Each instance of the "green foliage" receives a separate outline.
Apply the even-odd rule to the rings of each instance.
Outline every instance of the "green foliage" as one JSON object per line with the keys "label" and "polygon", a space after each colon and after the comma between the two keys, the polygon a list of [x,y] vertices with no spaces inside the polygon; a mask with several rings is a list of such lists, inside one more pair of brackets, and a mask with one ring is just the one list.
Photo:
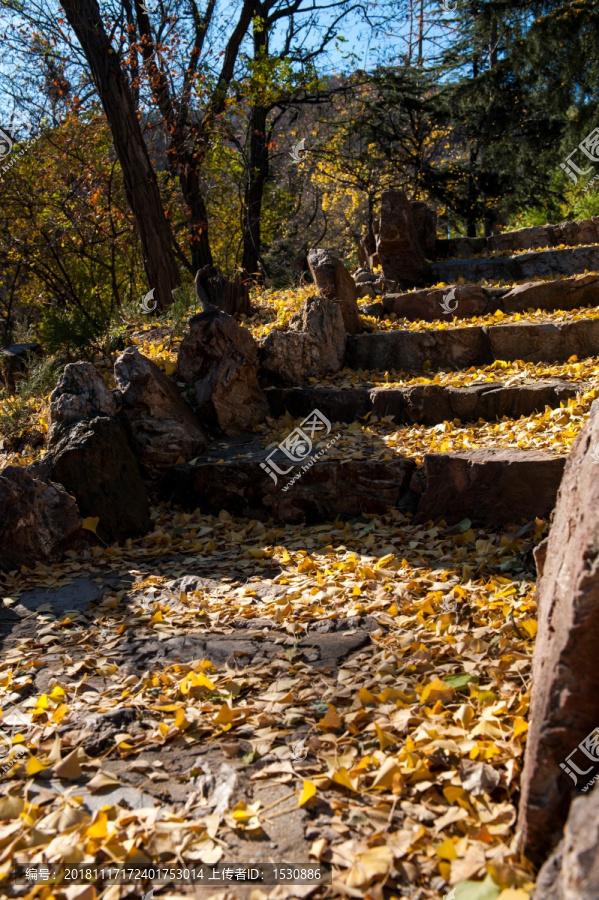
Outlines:
{"label": "green foliage", "polygon": [[198,311],[200,307],[194,284],[192,283],[177,288],[172,292],[173,296],[173,301],[168,311],[160,320],[169,327],[171,339],[182,336],[185,333],[189,317]]}
{"label": "green foliage", "polygon": [[515,217],[513,222],[514,228],[542,225],[547,223],[554,224],[564,221],[573,221],[591,218],[599,215],[599,183],[591,184],[588,191],[584,191],[584,184],[568,185],[564,191],[562,186],[563,178],[561,172],[555,172],[551,181],[556,187],[554,197],[564,196],[562,200],[556,200],[552,198],[546,203],[533,206],[524,206]]}
{"label": "green foliage", "polygon": [[106,334],[109,324],[109,313],[101,307],[89,312],[77,307],[70,309],[59,309],[52,307],[43,313],[38,329],[38,333],[41,341],[45,348],[50,354],[65,353],[68,358],[90,358],[101,349],[102,339]]}

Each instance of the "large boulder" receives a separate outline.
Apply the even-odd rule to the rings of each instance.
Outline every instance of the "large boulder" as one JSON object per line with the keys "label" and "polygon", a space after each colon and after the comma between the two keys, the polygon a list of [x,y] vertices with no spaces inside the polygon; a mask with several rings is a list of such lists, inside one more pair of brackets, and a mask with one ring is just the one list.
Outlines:
{"label": "large boulder", "polygon": [[595,900],[599,895],[599,789],[593,788],[588,796],[577,797],[572,803],[562,839],[539,873],[532,900]]}
{"label": "large boulder", "polygon": [[426,264],[418,233],[413,218],[412,207],[404,191],[387,190],[382,192],[380,218],[375,224],[376,250],[385,277],[396,281],[403,289],[423,284]]}
{"label": "large boulder", "polygon": [[599,404],[594,402],[589,420],[575,442],[567,461],[548,538],[547,550],[537,592],[539,626],[533,658],[531,711],[524,767],[521,783],[520,818],[525,853],[536,864],[542,863],[560,838],[574,791],[583,789],[599,770],[599,757],[595,742],[599,720],[599,668],[597,664],[597,647],[599,643],[599,450]]}
{"label": "large boulder", "polygon": [[26,467],[8,466],[0,474],[0,569],[9,570],[17,568],[24,564],[28,566],[38,562],[47,563],[59,560],[65,551],[74,545],[81,534],[81,520],[76,500],[67,493],[61,485],[36,477]]}
{"label": "large boulder", "polygon": [[80,421],[101,416],[113,416],[116,412],[116,405],[111,392],[92,363],[86,362],[77,362],[66,366],[50,397],[50,417],[48,440],[50,444],[54,444],[63,437],[73,425]]}
{"label": "large boulder", "polygon": [[319,378],[342,369],[345,351],[346,333],[340,304],[320,296],[308,297],[301,311],[292,321],[292,331],[271,331],[260,343],[260,360],[263,373],[276,382],[291,385],[303,384],[310,377]]}
{"label": "large boulder", "polygon": [[315,283],[320,294],[330,300],[337,301],[340,305],[346,332],[353,335],[361,331],[357,301],[357,292],[354,280],[341,261],[328,251],[323,249],[311,249],[308,254],[308,263]]}
{"label": "large boulder", "polygon": [[150,526],[149,501],[137,461],[129,445],[123,429],[116,418],[98,417],[76,423],[31,469],[42,477],[58,482],[74,495],[83,517],[99,517],[99,522],[96,533],[106,542],[120,541],[146,533]]}
{"label": "large boulder", "polygon": [[208,436],[191,409],[183,399],[175,383],[160,370],[156,365],[133,348],[127,348],[116,361],[114,369],[117,385],[121,392],[123,412],[138,461],[146,473],[152,478],[158,477],[165,469],[179,462],[186,462],[206,448],[208,441]]}
{"label": "large boulder", "polygon": [[263,421],[268,412],[267,404],[258,382],[258,357],[257,346],[250,332],[241,326],[230,316],[212,307],[190,319],[189,329],[180,346],[178,361],[178,374],[182,380],[195,386],[195,408],[212,425],[228,436],[239,435]]}

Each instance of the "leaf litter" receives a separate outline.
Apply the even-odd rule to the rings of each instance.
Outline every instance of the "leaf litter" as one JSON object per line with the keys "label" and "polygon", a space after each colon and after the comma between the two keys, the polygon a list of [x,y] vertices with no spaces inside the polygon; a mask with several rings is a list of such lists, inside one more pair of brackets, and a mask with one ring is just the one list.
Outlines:
{"label": "leaf litter", "polygon": [[[37,587],[56,588],[82,577],[102,580],[108,571],[126,577],[128,587],[105,591],[92,608],[55,615],[47,604],[34,613],[35,637],[21,634],[0,662],[1,707],[16,706],[29,724],[12,737],[10,757],[0,769],[0,888],[10,895],[36,896],[42,888],[9,888],[13,863],[216,864],[233,840],[258,834],[273,821],[281,824],[298,809],[304,817],[312,860],[332,866],[334,894],[345,896],[437,898],[464,881],[483,887],[485,875],[507,897],[527,897],[533,879],[518,855],[514,805],[527,725],[529,670],[537,617],[531,550],[544,534],[546,523],[499,535],[472,528],[467,519],[459,527],[417,526],[401,513],[313,527],[267,525],[251,520],[183,513],[160,507],[153,510],[154,532],[138,541],[71,554],[63,564],[13,572],[4,589],[5,605],[16,609],[22,593]],[[187,660],[147,659],[143,671],[133,672],[125,649],[133,639],[162,642],[178,637],[237,634],[241,625],[280,641],[277,653],[259,665],[232,659],[216,666],[204,656]],[[334,665],[318,668],[299,642],[312,630],[347,626],[356,631],[369,624],[368,643]],[[222,750],[238,767],[239,778],[225,778],[222,802],[207,806],[201,786],[209,777],[202,765]],[[179,801],[163,803],[159,793],[174,776],[160,766],[170,750],[199,761],[175,775],[181,787]],[[269,810],[246,786],[266,782],[284,784],[287,799]],[[88,744],[90,724],[108,718],[116,724],[96,746]],[[109,888],[111,898],[126,894],[127,888]]]}

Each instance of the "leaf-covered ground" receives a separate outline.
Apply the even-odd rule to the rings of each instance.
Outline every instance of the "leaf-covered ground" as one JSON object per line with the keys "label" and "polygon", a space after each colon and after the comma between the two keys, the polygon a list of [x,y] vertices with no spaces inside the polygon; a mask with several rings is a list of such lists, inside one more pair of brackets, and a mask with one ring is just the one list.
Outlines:
{"label": "leaf-covered ground", "polygon": [[[543,521],[525,534],[474,531],[466,520],[459,528],[417,527],[401,515],[306,528],[266,526],[260,522],[155,510],[154,533],[126,548],[95,548],[58,566],[17,573],[5,584],[5,602],[15,611],[24,592],[85,578],[102,584],[114,573],[131,584],[104,592],[90,609],[54,614],[43,605],[20,624],[21,636],[0,663],[1,701],[15,704],[32,726],[14,737],[15,765],[2,775],[0,875],[8,892],[12,862],[205,862],[231,858],[228,847],[245,848],[241,861],[251,861],[253,840],[300,811],[311,859],[332,865],[336,896],[387,895],[427,898],[441,897],[451,885],[492,873],[504,899],[525,898],[532,879],[515,852],[514,805],[527,722],[530,655],[536,624],[531,549],[544,531]],[[255,636],[277,635],[277,652],[259,665],[234,653],[216,668],[204,659],[152,661],[137,669],[131,647],[175,638],[237,635],[240,628]],[[363,646],[324,670],[301,643],[311,631],[342,626],[367,638]],[[223,810],[215,814],[201,792],[202,760],[211,758],[211,749],[240,772]],[[133,710],[102,747],[89,748],[84,735],[91,716],[115,710]],[[284,800],[267,809],[253,789],[266,781],[284,785]],[[180,802],[160,803],[160,789],[173,776],[182,787]],[[172,776],[167,751],[189,757],[190,769]],[[198,576],[202,586],[182,590],[181,577]],[[133,804],[123,785],[135,785],[140,799]]]}

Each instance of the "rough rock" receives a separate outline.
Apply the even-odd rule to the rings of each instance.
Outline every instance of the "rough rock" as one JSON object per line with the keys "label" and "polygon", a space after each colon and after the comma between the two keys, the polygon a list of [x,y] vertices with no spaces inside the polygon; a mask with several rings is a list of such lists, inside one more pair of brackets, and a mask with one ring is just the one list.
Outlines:
{"label": "rough rock", "polygon": [[427,454],[424,458],[424,471],[426,487],[418,508],[418,521],[423,522],[443,518],[449,523],[457,522],[467,517],[477,524],[488,527],[548,517],[553,509],[565,463],[565,458],[552,456],[544,452],[503,449],[485,449],[460,452]]}
{"label": "rough rock", "polygon": [[475,326],[418,332],[398,330],[372,334],[363,334],[348,338],[344,365],[356,369],[377,370],[403,369],[407,371],[420,371],[425,363],[435,369],[448,367],[454,369],[491,364],[496,359],[540,362],[567,361],[573,354],[581,358],[599,355],[599,319],[582,319],[577,321],[539,324],[524,321],[507,325]]}
{"label": "rough rock", "polygon": [[[196,463],[178,466],[166,473],[161,490],[164,497],[187,508],[199,508],[217,512],[224,508],[232,514],[261,518],[270,517],[282,522],[315,521],[319,522],[339,516],[356,516],[369,513],[383,513],[389,506],[414,509],[415,499],[409,492],[409,483],[416,464],[412,459],[397,457],[387,461],[338,459],[323,457],[314,461],[314,454],[305,457],[299,465],[291,465],[289,458],[279,451],[272,457],[272,452],[257,448],[249,457],[237,459],[237,454],[247,451],[248,447],[234,446],[222,452],[226,462],[220,465],[199,459]],[[283,474],[277,474],[277,484],[262,465],[269,455]],[[300,478],[286,490],[287,483],[299,473]]]}
{"label": "rough rock", "polygon": [[8,466],[0,474],[0,569],[10,570],[39,562],[46,563],[59,560],[65,551],[72,547],[81,533],[81,520],[75,499],[67,493],[61,485],[34,476],[26,467]]}
{"label": "rough rock", "polygon": [[257,345],[248,329],[241,327],[232,317],[212,308],[191,318],[188,330],[180,346],[178,361],[178,374],[183,381],[195,384],[195,406],[198,412],[210,424],[229,436],[234,436],[250,429],[263,420],[267,412],[267,405],[257,379],[258,365]]}
{"label": "rough rock", "polygon": [[479,238],[458,238],[446,240],[437,240],[435,251],[438,259],[447,259],[457,256],[471,256],[486,250],[490,252],[513,251],[549,247],[585,245],[599,242],[599,216],[591,219],[574,222],[566,222],[555,225],[536,226]]}
{"label": "rough rock", "polygon": [[404,191],[387,190],[382,192],[380,219],[375,223],[376,251],[385,276],[397,282],[400,286],[405,288],[423,284],[426,264],[424,254],[421,248],[413,218],[411,206]]}
{"label": "rough rock", "polygon": [[354,280],[341,261],[325,249],[311,249],[308,254],[308,263],[317,288],[321,295],[332,301],[337,301],[341,308],[345,329],[348,334],[357,334],[361,330],[357,300],[356,286]]}
{"label": "rough rock", "polygon": [[492,361],[487,339],[483,329],[479,327],[464,327],[441,331],[414,332],[401,330],[353,336],[347,339],[344,365],[355,369],[376,370],[403,369],[407,371],[420,371],[427,360],[433,368],[468,368],[473,365],[483,365]]}
{"label": "rough rock", "polygon": [[[382,300],[386,315],[392,314],[411,320],[433,321],[439,319],[465,318],[492,313],[499,309],[507,314],[525,311],[530,308],[553,310],[557,309],[570,310],[580,307],[599,305],[599,278],[594,274],[550,281],[526,282],[510,290],[498,288],[483,288],[476,285],[452,285],[442,289],[423,289],[402,293],[386,293]],[[372,280],[358,285],[358,290],[368,288],[374,294],[376,285],[374,281],[376,276],[369,274]]]}
{"label": "rough rock", "polygon": [[458,237],[460,238],[441,239],[437,239],[435,249],[434,258],[438,260],[446,260],[458,258],[468,258],[491,249],[487,245],[487,238],[483,237],[465,238],[467,237]]}
{"label": "rough rock", "polygon": [[535,381],[507,386],[499,382],[488,382],[461,387],[430,384],[401,387],[365,387],[349,389],[312,387],[305,386],[294,388],[271,388],[265,392],[273,417],[282,417],[287,411],[295,418],[306,416],[316,407],[332,422],[350,423],[371,413],[378,417],[391,416],[397,424],[419,424],[432,425],[457,418],[463,422],[483,420],[491,421],[505,417],[515,418],[543,411],[547,405],[553,409],[590,386],[586,383],[555,380]]}
{"label": "rough rock", "polygon": [[195,284],[196,292],[204,311],[213,305],[229,315],[238,314],[251,315],[251,308],[249,289],[249,284],[245,282],[241,274],[237,272],[232,280],[224,277],[217,267],[210,265],[206,265],[196,273]]}
{"label": "rough rock", "polygon": [[373,414],[380,418],[391,414],[398,423],[433,425],[458,418],[462,422],[493,421],[504,417],[517,418],[544,411],[546,406],[555,408],[585,388],[581,383],[574,384],[556,380],[509,386],[498,383],[486,383],[460,387],[437,385],[415,385],[404,388],[377,388],[371,391]]}
{"label": "rough rock", "polygon": [[411,206],[412,216],[418,241],[422,251],[426,258],[431,259],[435,258],[437,235],[437,213],[435,209],[420,201],[411,201]]}
{"label": "rough rock", "polygon": [[367,268],[363,267],[357,269],[352,276],[356,285],[358,285],[366,283],[370,283],[376,281],[376,276]]}
{"label": "rough rock", "polygon": [[361,266],[371,269],[380,264],[376,251],[376,239],[373,232],[369,232],[360,239],[358,246],[358,257]]}
{"label": "rough rock", "polygon": [[535,362],[567,361],[573,354],[581,358],[597,355],[599,351],[599,320],[582,319],[577,321],[568,321],[558,324],[521,322],[484,328],[488,337],[492,359],[521,360]]}
{"label": "rough rock", "polygon": [[[390,293],[398,291],[399,287],[398,283],[381,275],[375,275],[369,272],[370,278],[367,280],[364,279],[360,282],[356,282],[356,291],[358,299],[368,297],[372,299]],[[363,312],[362,307],[359,312]]]}
{"label": "rough rock", "polygon": [[293,331],[273,331],[260,341],[259,352],[262,372],[276,381],[291,385],[304,383],[310,377],[318,378],[342,369],[347,338],[340,304],[319,296],[308,297],[300,313],[292,322]]}
{"label": "rough rock", "polygon": [[5,385],[9,392],[14,393],[16,387],[16,383],[22,375],[26,373],[31,360],[43,356],[43,350],[40,344],[36,343],[21,343],[6,347],[0,353],[0,371]]}
{"label": "rough rock", "polygon": [[385,309],[383,303],[379,302],[375,302],[371,303],[365,303],[360,305],[360,313],[365,316],[370,316],[376,319],[383,319],[386,315]]}
{"label": "rough rock", "polygon": [[114,370],[116,381],[122,397],[123,410],[137,458],[143,470],[152,478],[159,476],[161,472],[178,462],[187,461],[205,449],[208,444],[208,436],[193,412],[183,399],[175,383],[169,378],[153,363],[133,348],[128,348],[115,362]]}
{"label": "rough rock", "polygon": [[523,312],[530,308],[540,308],[548,310],[571,310],[579,307],[599,305],[599,277],[595,275],[585,275],[569,279],[544,282],[529,282],[519,285],[503,296],[502,301],[502,308],[507,313]]}
{"label": "rough rock", "polygon": [[101,416],[113,416],[116,412],[116,405],[111,392],[92,363],[86,362],[77,362],[66,366],[50,397],[50,420],[48,438],[49,445],[55,443],[77,422]]}
{"label": "rough rock", "polygon": [[460,277],[469,282],[477,282],[485,279],[491,281],[518,281],[531,280],[559,275],[571,276],[599,269],[599,244],[568,248],[537,251],[493,258],[455,259],[444,262],[435,262],[427,268],[426,277],[430,283],[444,282],[449,283],[457,281]]}
{"label": "rough rock", "polygon": [[116,418],[98,417],[75,424],[31,469],[64,486],[76,498],[82,517],[99,517],[97,533],[105,542],[119,541],[146,533],[150,526],[148,497],[136,459],[129,445],[123,429]]}
{"label": "rough rock", "polygon": [[577,797],[573,800],[564,830],[564,836],[542,868],[538,875],[532,900],[596,900],[599,894],[599,790],[594,787],[589,795]]}
{"label": "rough rock", "polygon": [[599,532],[599,404],[594,402],[588,422],[575,442],[568,459],[549,533],[546,557],[537,590],[539,625],[533,660],[533,682],[531,716],[521,785],[520,822],[526,856],[539,865],[559,839],[574,790],[583,788],[599,770],[599,758],[591,740],[584,751],[578,746],[599,727],[599,671],[596,661],[599,638],[599,549],[597,539]]}
{"label": "rough rock", "polygon": [[[476,285],[453,285],[443,289],[433,290],[424,289],[406,293],[385,295],[383,302],[386,313],[412,320],[434,321],[439,319],[466,318],[482,315],[491,310],[490,294],[483,288]],[[494,303],[496,309],[499,303]]]}
{"label": "rough rock", "polygon": [[372,409],[371,391],[367,388],[343,389],[301,386],[292,388],[271,388],[265,391],[271,415],[276,418],[282,417],[287,411],[295,418],[306,417],[312,410],[317,409],[332,422],[348,423],[367,415]]}

